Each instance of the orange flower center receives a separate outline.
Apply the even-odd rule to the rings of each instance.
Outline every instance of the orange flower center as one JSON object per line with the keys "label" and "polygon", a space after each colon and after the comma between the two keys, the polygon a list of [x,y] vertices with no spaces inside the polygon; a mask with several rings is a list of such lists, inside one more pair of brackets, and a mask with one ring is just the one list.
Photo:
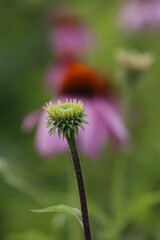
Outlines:
{"label": "orange flower center", "polygon": [[78,95],[85,96],[89,97],[97,95],[103,95],[103,96],[110,92],[111,86],[111,79],[106,77],[105,81],[103,81],[101,76],[94,71],[90,69],[84,65],[77,63],[73,63],[75,64],[71,64],[69,68],[67,69],[66,74],[63,81],[61,86],[60,87],[60,94],[65,94]]}

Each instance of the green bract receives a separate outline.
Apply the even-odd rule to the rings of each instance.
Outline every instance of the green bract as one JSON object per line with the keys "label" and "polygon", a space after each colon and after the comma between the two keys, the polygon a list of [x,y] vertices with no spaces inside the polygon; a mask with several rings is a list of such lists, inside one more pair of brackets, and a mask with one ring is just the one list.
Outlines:
{"label": "green bract", "polygon": [[88,122],[83,118],[86,116],[84,111],[83,104],[79,99],[78,103],[76,99],[68,101],[68,99],[66,99],[66,103],[63,104],[59,99],[57,105],[52,105],[54,104],[50,101],[44,108],[47,112],[48,114],[46,127],[47,126],[48,129],[50,127],[49,133],[50,135],[54,133],[54,135],[57,128],[58,130],[58,134],[60,138],[61,134],[63,135],[63,140],[65,136],[66,137],[70,137],[71,132],[75,132],[78,137],[78,126],[82,128],[84,131],[83,123],[87,124]]}

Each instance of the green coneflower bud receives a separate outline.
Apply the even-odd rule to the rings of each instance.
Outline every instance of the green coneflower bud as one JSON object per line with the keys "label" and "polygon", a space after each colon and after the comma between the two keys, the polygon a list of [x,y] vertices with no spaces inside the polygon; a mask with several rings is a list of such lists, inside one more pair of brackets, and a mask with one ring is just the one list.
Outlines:
{"label": "green coneflower bud", "polygon": [[60,100],[58,100],[58,104],[54,105],[51,101],[43,108],[48,112],[47,123],[46,125],[48,129],[50,127],[49,133],[50,135],[55,134],[57,128],[58,130],[59,139],[61,137],[61,133],[63,135],[63,139],[66,137],[70,137],[71,132],[75,132],[78,137],[78,127],[81,127],[84,131],[83,123],[85,124],[89,123],[83,118],[87,116],[86,115],[83,107],[83,103],[79,100],[78,102],[76,99],[68,101],[68,99],[66,99],[66,103],[62,104]]}

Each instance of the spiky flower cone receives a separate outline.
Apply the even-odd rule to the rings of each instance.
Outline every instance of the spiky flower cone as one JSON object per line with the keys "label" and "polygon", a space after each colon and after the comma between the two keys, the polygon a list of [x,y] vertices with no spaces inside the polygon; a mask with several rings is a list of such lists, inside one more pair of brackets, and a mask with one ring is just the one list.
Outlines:
{"label": "spiky flower cone", "polygon": [[48,113],[47,122],[47,127],[50,127],[49,134],[55,134],[56,129],[58,129],[58,134],[60,138],[61,134],[63,135],[63,139],[68,136],[69,138],[72,131],[74,131],[78,137],[78,126],[82,128],[84,131],[83,123],[87,124],[88,122],[83,118],[86,116],[83,108],[83,104],[79,99],[78,103],[76,99],[73,100],[73,102],[70,98],[70,103],[67,98],[65,103],[63,105],[59,99],[57,105],[52,105],[54,104],[50,101],[44,108]]}

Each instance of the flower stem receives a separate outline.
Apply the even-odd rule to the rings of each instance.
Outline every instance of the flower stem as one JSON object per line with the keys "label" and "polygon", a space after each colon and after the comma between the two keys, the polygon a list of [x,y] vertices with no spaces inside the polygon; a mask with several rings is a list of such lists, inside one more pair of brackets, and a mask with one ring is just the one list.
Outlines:
{"label": "flower stem", "polygon": [[83,226],[84,230],[85,240],[91,240],[91,234],[89,220],[88,212],[86,195],[84,182],[83,177],[83,175],[80,160],[79,155],[75,138],[75,134],[73,130],[70,135],[70,137],[66,136],[69,147],[71,155],[75,173],[78,187],[79,194],[81,207],[82,216]]}
{"label": "flower stem", "polygon": [[[68,175],[68,195],[69,193],[68,200],[71,205],[75,204],[74,205],[78,202],[79,198],[77,195],[77,190],[75,185],[75,181],[74,183],[72,174],[71,170],[72,172],[73,170],[69,164],[68,168],[69,166],[67,177]],[[71,240],[81,240],[82,238],[82,232],[80,227],[79,226],[78,222],[73,218],[71,218],[68,224],[68,237],[69,235],[68,239]]]}

